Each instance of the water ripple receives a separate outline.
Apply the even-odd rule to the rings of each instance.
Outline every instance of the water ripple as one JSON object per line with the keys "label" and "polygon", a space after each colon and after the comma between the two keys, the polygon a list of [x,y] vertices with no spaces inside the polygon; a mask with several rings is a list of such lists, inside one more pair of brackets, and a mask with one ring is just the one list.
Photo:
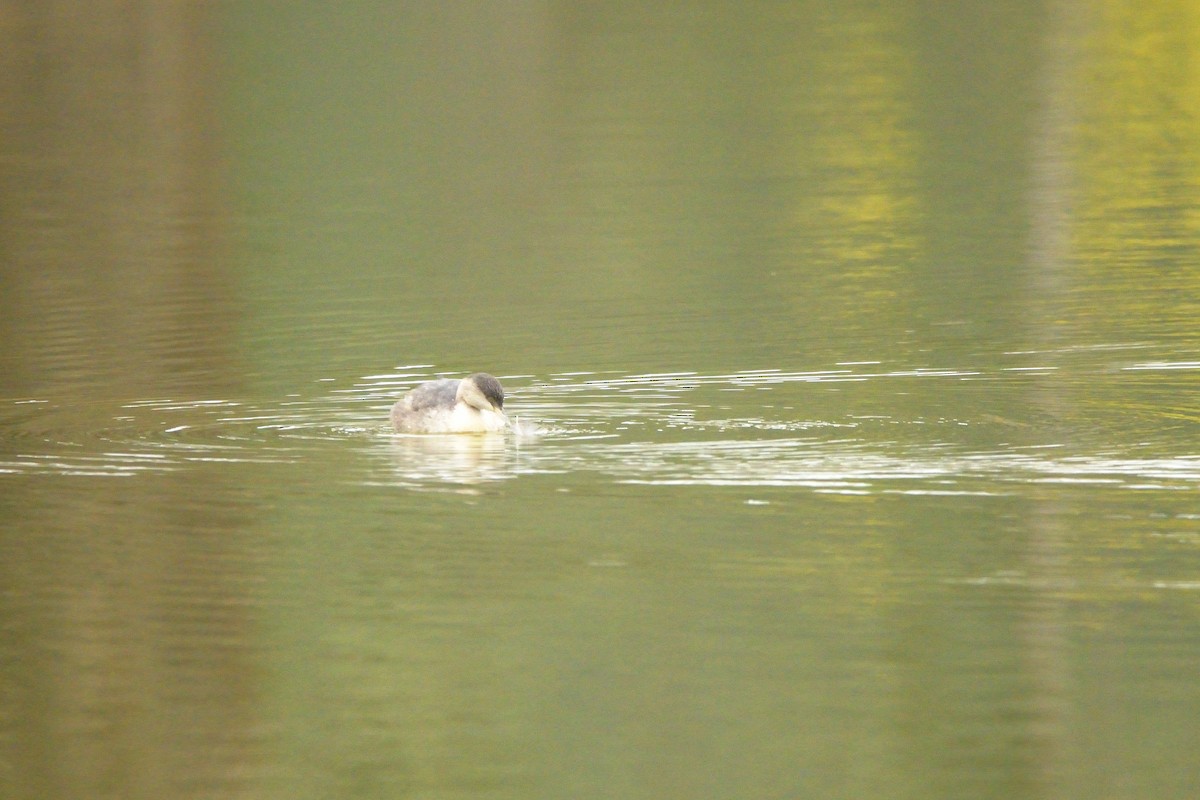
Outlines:
{"label": "water ripple", "polygon": [[[1003,420],[985,410],[911,416],[884,407],[879,414],[832,410],[791,389],[805,385],[898,382],[897,399],[908,394],[915,380],[935,398],[958,382],[983,378],[1002,389],[1006,382],[1047,379],[1021,368],[1004,368],[990,375],[976,370],[884,369],[876,362],[846,362],[831,370],[800,372],[764,369],[708,374],[687,371],[632,374],[575,371],[545,377],[504,375],[515,431],[505,436],[418,437],[394,435],[386,423],[388,405],[408,388],[437,374],[420,364],[345,382],[322,380],[313,396],[293,394],[268,403],[235,398],[166,398],[130,400],[107,409],[78,409],[31,397],[0,402],[0,474],[46,474],[126,477],[214,462],[233,465],[320,463],[348,450],[355,459],[346,480],[420,488],[469,487],[532,475],[599,474],[621,484],[790,487],[836,493],[1005,494],[1020,485],[1111,486],[1129,489],[1193,489],[1200,486],[1200,456],[1158,452],[1141,441],[1091,451],[1065,447],[1057,440],[1015,442],[1004,437],[1035,425],[1030,420]],[[1193,369],[1192,363],[1164,366],[1145,361],[1129,370]],[[995,443],[981,448],[962,432],[994,434]],[[753,393],[731,401],[725,392]]]}

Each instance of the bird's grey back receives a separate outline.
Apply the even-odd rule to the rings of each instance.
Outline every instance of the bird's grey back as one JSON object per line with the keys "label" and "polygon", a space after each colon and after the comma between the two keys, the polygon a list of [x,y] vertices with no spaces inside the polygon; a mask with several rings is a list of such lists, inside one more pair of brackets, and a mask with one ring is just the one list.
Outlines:
{"label": "bird's grey back", "polygon": [[460,381],[455,379],[440,379],[421,384],[412,390],[409,395],[410,406],[413,411],[420,411],[435,408],[448,408],[454,406]]}

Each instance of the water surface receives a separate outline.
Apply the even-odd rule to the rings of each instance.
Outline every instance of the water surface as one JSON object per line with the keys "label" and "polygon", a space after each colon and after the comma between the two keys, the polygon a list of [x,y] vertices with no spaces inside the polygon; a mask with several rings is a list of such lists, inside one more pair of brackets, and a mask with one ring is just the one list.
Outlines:
{"label": "water surface", "polygon": [[[1199,16],[1175,4],[1124,11],[1064,2],[936,12],[908,2],[877,10],[799,6],[504,5],[471,10],[364,3],[322,8],[141,6],[138,25],[100,3],[79,14],[13,12],[3,29],[0,298],[0,795],[4,797],[819,797],[1188,798],[1195,796],[1200,708],[1200,364],[1195,77],[1186,60]],[[500,376],[520,431],[496,436],[400,437],[386,426],[390,403],[421,380],[479,370]]]}

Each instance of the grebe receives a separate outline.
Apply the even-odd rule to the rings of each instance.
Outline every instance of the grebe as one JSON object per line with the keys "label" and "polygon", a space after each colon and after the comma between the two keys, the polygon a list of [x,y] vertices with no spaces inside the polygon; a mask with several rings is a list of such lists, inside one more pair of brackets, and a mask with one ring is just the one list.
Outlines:
{"label": "grebe", "polygon": [[460,380],[450,379],[435,380],[420,384],[394,404],[389,414],[396,431],[403,433],[481,433],[502,431],[508,427],[508,420],[503,410],[504,392],[500,383],[494,376],[484,373],[476,373]]}

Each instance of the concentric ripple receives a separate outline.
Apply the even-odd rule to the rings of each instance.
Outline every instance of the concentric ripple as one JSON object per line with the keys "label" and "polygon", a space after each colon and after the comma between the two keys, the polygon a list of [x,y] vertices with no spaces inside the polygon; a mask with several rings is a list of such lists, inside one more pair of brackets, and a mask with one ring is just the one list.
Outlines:
{"label": "concentric ripple", "polygon": [[[663,485],[795,487],[820,492],[1007,493],[1020,484],[1110,485],[1130,489],[1175,489],[1200,487],[1200,455],[1177,449],[1165,453],[1140,441],[1089,448],[1060,440],[1066,424],[1042,431],[1039,416],[1008,420],[989,411],[998,394],[1025,391],[1029,380],[1060,380],[1051,365],[1021,365],[991,373],[976,370],[884,369],[876,362],[857,362],[814,373],[766,369],[716,374],[685,372],[641,374],[573,372],[547,376],[503,375],[514,431],[502,436],[423,437],[395,435],[386,424],[388,406],[405,390],[438,374],[423,364],[347,382],[321,380],[308,395],[294,394],[270,403],[231,398],[129,400],[109,407],[69,408],[37,397],[0,401],[0,474],[49,474],[117,477],[190,468],[198,464],[314,464],[351,454],[345,480],[362,484],[430,488],[465,487],[538,474],[593,473],[616,482]],[[979,404],[971,394],[957,400],[960,413],[903,414],[895,408],[922,407],[912,402],[864,410],[830,403],[846,396],[838,386],[870,385],[873,398],[938,397],[969,384],[983,387]],[[1145,362],[1125,366],[1123,374],[1162,376],[1199,368],[1194,362]],[[1162,413],[1172,424],[1195,425],[1195,419],[1175,406]]]}

